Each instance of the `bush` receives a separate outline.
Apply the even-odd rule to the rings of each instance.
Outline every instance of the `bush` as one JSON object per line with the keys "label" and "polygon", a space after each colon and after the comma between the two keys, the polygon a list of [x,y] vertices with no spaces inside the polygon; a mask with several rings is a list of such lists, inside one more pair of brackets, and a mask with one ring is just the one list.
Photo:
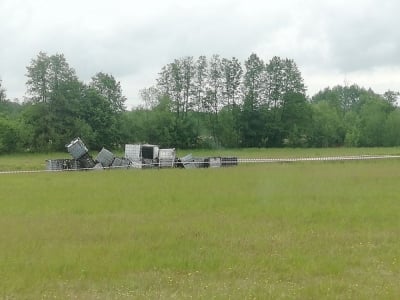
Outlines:
{"label": "bush", "polygon": [[3,153],[8,153],[17,151],[20,143],[19,133],[17,128],[18,128],[15,122],[5,119],[0,117],[0,154]]}

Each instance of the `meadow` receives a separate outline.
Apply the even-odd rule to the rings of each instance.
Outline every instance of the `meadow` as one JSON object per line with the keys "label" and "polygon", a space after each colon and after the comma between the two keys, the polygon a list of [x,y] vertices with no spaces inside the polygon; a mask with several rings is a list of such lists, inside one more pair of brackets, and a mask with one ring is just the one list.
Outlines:
{"label": "meadow", "polygon": [[[228,299],[400,299],[400,159],[368,161],[280,163],[272,164],[246,164],[231,168],[210,169],[118,170],[23,174],[0,174],[0,298],[7,299]],[[236,155],[243,157],[274,157],[361,154],[398,154],[400,149],[376,149],[253,150],[237,150]],[[44,169],[44,158],[69,157],[64,154],[18,155],[0,156],[0,169]],[[224,150],[221,155],[231,155],[233,150]]]}

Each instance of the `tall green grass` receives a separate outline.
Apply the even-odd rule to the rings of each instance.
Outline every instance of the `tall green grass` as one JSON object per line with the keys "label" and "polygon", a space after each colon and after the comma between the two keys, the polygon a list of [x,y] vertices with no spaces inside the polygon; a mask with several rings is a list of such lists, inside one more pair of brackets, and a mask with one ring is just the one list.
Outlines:
{"label": "tall green grass", "polygon": [[85,299],[162,298],[224,298],[243,299],[248,298],[269,299],[398,299],[400,295],[400,196],[400,160],[385,161],[326,162],[244,165],[235,168],[180,170],[126,170],[0,175],[0,298],[32,299],[43,298]]}

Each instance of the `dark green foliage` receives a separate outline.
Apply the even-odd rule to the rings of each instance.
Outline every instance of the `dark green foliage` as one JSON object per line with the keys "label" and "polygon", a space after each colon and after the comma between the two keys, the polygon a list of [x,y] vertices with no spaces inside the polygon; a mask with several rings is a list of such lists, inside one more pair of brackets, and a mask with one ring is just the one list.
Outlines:
{"label": "dark green foliage", "polygon": [[0,116],[0,154],[5,153],[10,153],[15,151],[18,150],[19,146],[20,146],[21,138],[19,135],[19,131],[18,124],[15,120],[10,120],[6,118]]}
{"label": "dark green foliage", "polygon": [[117,113],[125,111],[125,107],[126,97],[122,93],[122,89],[120,83],[115,80],[114,76],[100,72],[93,77],[91,82],[90,87],[97,91],[104,99],[106,99],[113,112]]}
{"label": "dark green foliage", "polygon": [[389,114],[387,118],[384,126],[383,145],[386,146],[400,146],[400,109],[398,108],[397,108]]}
{"label": "dark green foliage", "polygon": [[303,147],[308,145],[308,141],[310,137],[311,126],[312,116],[312,111],[309,103],[303,94],[294,92],[288,92],[283,95],[282,99],[283,103],[281,109],[281,127],[284,133],[283,139],[283,143],[288,146],[297,147]]}
{"label": "dark green foliage", "polygon": [[321,101],[311,106],[312,110],[312,130],[310,138],[310,144],[316,147],[334,147],[343,144],[345,131],[344,125],[340,116],[337,110],[333,107],[326,101]]}
{"label": "dark green foliage", "polygon": [[356,85],[327,88],[314,95],[311,100],[306,97],[306,88],[300,72],[293,59],[274,57],[269,61],[261,59],[254,53],[242,64],[235,58],[227,59],[214,54],[210,59],[202,55],[196,59],[190,56],[175,60],[162,68],[156,86],[143,89],[140,93],[145,105],[129,111],[125,110],[126,97],[122,93],[121,85],[112,75],[100,72],[93,76],[88,85],[81,82],[62,54],[48,55],[41,51],[27,68],[27,93],[30,97],[23,105],[7,100],[6,91],[0,79],[0,153],[19,151],[65,151],[65,144],[79,135],[92,150],[103,148],[121,148],[124,143],[151,143],[166,147],[191,148],[250,147],[285,147],[400,146],[400,114],[397,105],[399,92],[388,91],[382,96]]}
{"label": "dark green foliage", "polygon": [[65,145],[73,138],[78,136],[85,140],[89,147],[97,149],[103,146],[114,148],[121,144],[121,137],[119,128],[121,127],[120,115],[124,110],[124,103],[126,99],[122,94],[120,83],[116,81],[112,75],[101,73],[96,74],[89,85],[80,82],[75,74],[75,70],[70,67],[62,54],[48,56],[46,53],[40,52],[36,59],[33,59],[27,69],[27,86],[28,92],[31,96],[28,101],[23,107],[22,119],[24,136],[24,148],[33,151],[42,151],[65,150]]}
{"label": "dark green foliage", "polygon": [[[362,146],[369,147],[373,146],[392,145],[396,144],[396,131],[393,127],[396,123],[393,111],[396,109],[395,102],[396,93],[389,91],[382,96],[374,93],[372,90],[367,90],[356,85],[350,86],[337,86],[332,89],[328,88],[315,95],[312,100],[314,125],[313,141],[316,146],[333,146],[335,143],[338,147],[342,145],[349,146]],[[389,120],[389,117],[393,112],[393,116]]]}

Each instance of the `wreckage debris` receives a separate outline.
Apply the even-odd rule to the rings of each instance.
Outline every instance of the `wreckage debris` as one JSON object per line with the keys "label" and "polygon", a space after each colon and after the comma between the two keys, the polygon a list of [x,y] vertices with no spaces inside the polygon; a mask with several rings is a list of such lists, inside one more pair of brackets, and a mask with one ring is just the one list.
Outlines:
{"label": "wreckage debris", "polygon": [[144,144],[125,144],[125,157],[117,157],[110,151],[103,147],[94,160],[83,142],[79,137],[71,141],[66,147],[68,152],[72,157],[72,159],[54,159],[46,161],[46,169],[50,171],[73,170],[91,170],[110,168],[136,168],[140,169],[151,168],[173,168],[178,167],[187,169],[194,168],[213,168],[234,166],[238,165],[238,161],[237,157],[193,157],[191,153],[181,158],[177,158],[175,148],[160,149],[158,145]]}

